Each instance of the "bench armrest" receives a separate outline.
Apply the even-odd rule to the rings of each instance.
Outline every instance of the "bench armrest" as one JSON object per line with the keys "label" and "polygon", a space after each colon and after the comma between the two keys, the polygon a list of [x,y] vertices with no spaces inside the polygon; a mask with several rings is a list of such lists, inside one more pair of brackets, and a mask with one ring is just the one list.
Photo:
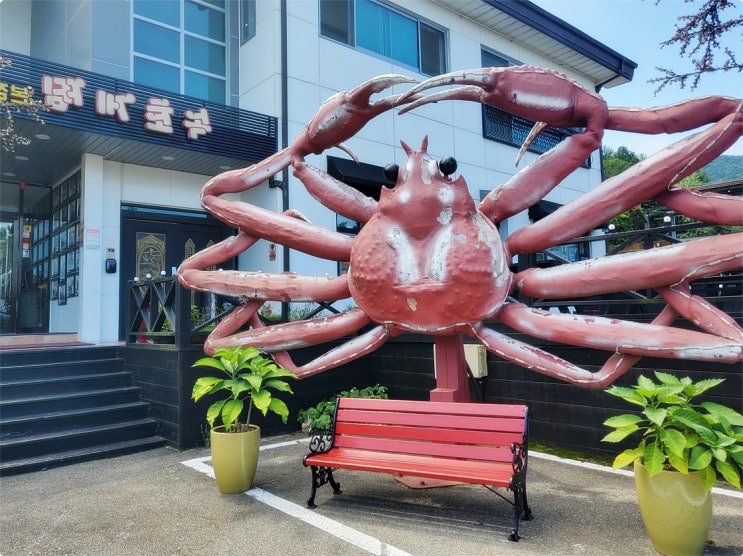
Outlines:
{"label": "bench armrest", "polygon": [[522,443],[517,442],[513,442],[510,447],[513,457],[512,462],[512,466],[514,473],[526,472],[528,454],[528,450],[526,442]]}
{"label": "bench armrest", "polygon": [[333,436],[329,431],[324,431],[316,434],[311,437],[309,443],[310,455],[329,452],[333,445]]}

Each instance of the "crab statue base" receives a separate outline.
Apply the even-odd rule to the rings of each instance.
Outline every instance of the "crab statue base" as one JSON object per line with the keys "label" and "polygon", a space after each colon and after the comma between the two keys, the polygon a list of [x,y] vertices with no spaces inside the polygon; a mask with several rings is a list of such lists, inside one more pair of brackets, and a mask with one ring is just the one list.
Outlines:
{"label": "crab statue base", "polygon": [[468,380],[467,365],[464,355],[464,344],[462,334],[450,336],[437,336],[434,345],[435,357],[434,355],[436,380],[436,388],[430,392],[430,401],[455,402],[469,402],[470,398]]}

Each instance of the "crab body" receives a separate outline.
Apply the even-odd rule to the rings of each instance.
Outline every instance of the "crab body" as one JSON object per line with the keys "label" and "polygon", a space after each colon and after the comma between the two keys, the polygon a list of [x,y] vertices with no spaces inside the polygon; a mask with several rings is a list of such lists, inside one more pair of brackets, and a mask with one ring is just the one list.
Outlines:
{"label": "crab body", "polygon": [[388,324],[401,330],[440,335],[452,333],[468,323],[477,322],[496,312],[509,293],[511,276],[505,261],[505,254],[497,228],[477,210],[463,178],[453,180],[439,172],[438,165],[427,153],[425,139],[421,151],[415,152],[403,143],[408,159],[399,176],[395,188],[382,190],[377,212],[361,230],[352,248],[348,275],[350,292],[358,305],[376,322]]}

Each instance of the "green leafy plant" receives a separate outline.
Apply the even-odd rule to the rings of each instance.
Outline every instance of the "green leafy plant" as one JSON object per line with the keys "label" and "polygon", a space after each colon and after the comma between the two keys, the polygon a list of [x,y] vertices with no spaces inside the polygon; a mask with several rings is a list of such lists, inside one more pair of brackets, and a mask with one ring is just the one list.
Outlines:
{"label": "green leafy plant", "polygon": [[[194,329],[201,327],[205,323],[212,319],[210,312],[206,308],[202,308],[196,305],[191,305],[190,310],[190,318],[191,328]],[[199,329],[203,332],[209,332],[216,328],[217,323],[215,322]]]}
{"label": "green leafy plant", "polygon": [[330,430],[335,409],[337,399],[342,397],[351,398],[363,398],[384,399],[388,398],[387,387],[378,384],[361,389],[355,388],[342,391],[332,397],[322,401],[312,407],[300,410],[297,415],[297,420],[304,431],[311,433]]}
{"label": "green leafy plant", "polygon": [[719,475],[734,487],[740,488],[743,469],[743,415],[728,407],[713,402],[691,403],[694,398],[723,382],[725,379],[707,379],[695,383],[687,377],[681,379],[666,373],[654,372],[659,383],[640,375],[636,384],[631,387],[610,387],[606,392],[642,408],[641,414],[624,414],[611,417],[603,423],[614,430],[604,437],[603,441],[617,443],[636,433],[641,435],[641,442],[634,448],[625,450],[616,457],[613,463],[614,469],[626,466],[639,459],[646,468],[649,476],[656,475],[664,469],[674,469],[686,474],[690,471],[698,471],[706,489],[711,488]]}
{"label": "green leafy plant", "polygon": [[[285,402],[273,396],[271,390],[294,393],[287,381],[296,377],[292,372],[279,366],[271,359],[254,347],[243,348],[236,346],[229,348],[219,348],[215,350],[214,356],[201,358],[194,363],[193,367],[209,367],[221,371],[226,377],[205,376],[198,378],[193,387],[192,398],[195,402],[205,396],[222,391],[228,392],[227,398],[216,401],[208,408],[206,418],[211,428],[219,418],[227,431],[236,432],[246,430],[249,426],[253,406],[259,409],[264,416],[270,411],[280,416],[283,422],[287,422],[289,412]],[[248,414],[244,423],[238,421],[245,408]]]}

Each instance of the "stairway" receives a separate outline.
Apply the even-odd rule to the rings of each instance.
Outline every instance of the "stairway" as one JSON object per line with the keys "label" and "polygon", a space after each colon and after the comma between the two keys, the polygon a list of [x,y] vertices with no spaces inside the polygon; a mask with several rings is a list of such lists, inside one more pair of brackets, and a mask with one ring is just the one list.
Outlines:
{"label": "stairway", "polygon": [[132,374],[124,371],[124,360],[118,357],[117,347],[98,347],[94,346],[4,350],[0,351],[0,476],[22,473],[84,461],[115,456],[163,446],[166,441],[157,435],[157,421],[148,417],[149,406],[140,400],[140,389],[134,385]]}

